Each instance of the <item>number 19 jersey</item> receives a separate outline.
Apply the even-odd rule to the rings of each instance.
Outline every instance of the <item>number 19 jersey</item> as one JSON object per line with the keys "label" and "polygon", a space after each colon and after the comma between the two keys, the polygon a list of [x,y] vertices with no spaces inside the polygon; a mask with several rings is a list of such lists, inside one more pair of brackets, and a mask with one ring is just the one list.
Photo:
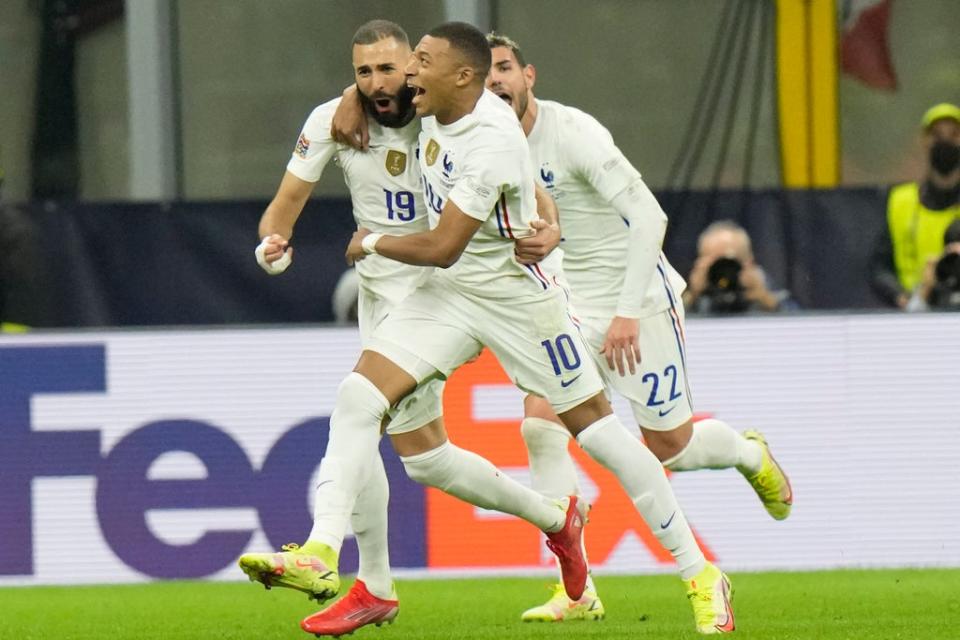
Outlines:
{"label": "number 19 jersey", "polygon": [[[418,118],[401,128],[385,128],[369,117],[370,137],[370,151],[361,152],[335,142],[330,133],[332,118],[341,99],[337,98],[315,108],[306,121],[286,169],[306,182],[317,182],[331,158],[342,168],[345,182],[350,191],[354,218],[358,226],[389,235],[405,235],[429,230],[429,220],[422,195],[420,173],[416,153],[420,124]],[[379,255],[371,255],[356,264],[363,289],[395,305],[426,278],[431,269],[401,263]]]}

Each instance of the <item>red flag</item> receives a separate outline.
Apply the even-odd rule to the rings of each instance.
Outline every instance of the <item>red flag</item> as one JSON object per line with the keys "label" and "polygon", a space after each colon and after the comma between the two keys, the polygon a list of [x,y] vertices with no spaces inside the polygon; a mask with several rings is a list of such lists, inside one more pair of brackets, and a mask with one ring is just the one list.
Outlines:
{"label": "red flag", "polygon": [[890,56],[888,32],[890,9],[892,0],[845,0],[843,4],[843,32],[841,40],[841,66],[843,71],[871,87],[884,90],[895,91],[897,87],[897,80]]}

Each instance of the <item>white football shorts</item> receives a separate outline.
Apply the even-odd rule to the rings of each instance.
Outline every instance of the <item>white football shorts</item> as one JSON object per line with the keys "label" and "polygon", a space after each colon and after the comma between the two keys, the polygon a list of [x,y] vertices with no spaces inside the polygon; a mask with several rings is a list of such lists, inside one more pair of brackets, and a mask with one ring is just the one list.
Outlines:
{"label": "white football shorts", "polygon": [[[386,429],[389,434],[398,434],[414,431],[441,416],[443,412],[442,401],[445,380],[438,378],[433,378],[423,382],[410,394],[403,399],[389,412],[391,419]],[[360,331],[362,348],[367,348],[370,337],[398,303],[373,294],[361,287],[359,291],[358,306],[358,320]]]}
{"label": "white football shorts", "polygon": [[559,414],[571,409],[603,390],[603,383],[581,335],[568,311],[566,296],[558,286],[520,298],[489,299],[476,297],[461,291],[441,276],[434,276],[397,306],[375,330],[365,348],[381,353],[420,381],[437,374],[445,378],[457,368],[478,354],[484,346],[491,350],[515,385],[522,390],[545,397]]}
{"label": "white football shorts", "polygon": [[612,318],[579,318],[581,331],[606,385],[608,396],[611,389],[628,400],[638,425],[651,430],[666,431],[679,427],[691,418],[693,414],[686,364],[684,312],[681,302],[665,311],[639,320],[639,338],[641,361],[634,375],[627,370],[622,377],[616,369],[611,370],[600,351]]}

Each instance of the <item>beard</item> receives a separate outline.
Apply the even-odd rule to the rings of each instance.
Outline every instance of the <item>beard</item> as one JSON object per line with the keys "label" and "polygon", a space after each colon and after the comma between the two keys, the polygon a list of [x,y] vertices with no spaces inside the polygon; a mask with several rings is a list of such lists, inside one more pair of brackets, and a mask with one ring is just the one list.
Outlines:
{"label": "beard", "polygon": [[504,97],[498,93],[498,90],[503,91],[505,89],[504,85],[499,85],[499,87],[495,87],[494,93],[497,93],[498,97],[509,105],[515,112],[519,120],[521,121],[527,110],[529,102],[528,92],[524,90],[518,93],[515,99],[512,93],[505,93],[509,100],[504,100]]}
{"label": "beard", "polygon": [[517,101],[516,108],[514,109],[518,116],[518,120],[522,120],[527,110],[529,102],[528,93],[527,91],[522,91],[517,97]]}
{"label": "beard", "polygon": [[[366,113],[382,126],[390,128],[400,128],[406,125],[414,118],[416,111],[412,103],[416,91],[411,87],[405,85],[393,96],[382,92],[378,92],[368,97],[361,92],[357,92]],[[394,98],[398,109],[396,113],[380,113],[376,108],[374,101],[381,98]]]}

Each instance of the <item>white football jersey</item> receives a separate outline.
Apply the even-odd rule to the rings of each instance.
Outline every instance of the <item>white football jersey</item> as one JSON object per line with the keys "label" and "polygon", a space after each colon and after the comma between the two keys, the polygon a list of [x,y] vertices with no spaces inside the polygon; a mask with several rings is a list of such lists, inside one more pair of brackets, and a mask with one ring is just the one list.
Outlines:
{"label": "white football jersey", "polygon": [[514,112],[494,94],[485,90],[473,111],[450,125],[439,124],[433,116],[423,118],[420,138],[419,161],[423,178],[424,195],[433,227],[437,224],[444,205],[449,198],[466,214],[483,222],[456,264],[448,269],[436,271],[437,277],[449,278],[463,291],[485,298],[507,298],[538,293],[555,285],[554,272],[546,267],[549,261],[533,266],[520,265],[514,258],[514,239],[532,234],[530,222],[537,218],[533,172],[527,142]]}
{"label": "white football jersey", "polygon": [[[331,157],[341,166],[346,184],[350,191],[354,218],[358,226],[389,235],[405,235],[429,230],[429,221],[421,190],[420,170],[416,158],[416,149],[420,126],[418,118],[401,128],[382,127],[372,117],[368,118],[370,131],[370,147],[368,152],[361,152],[335,142],[330,135],[331,120],[341,99],[337,98],[315,108],[306,121],[287,167],[288,171],[305,181],[317,182]],[[371,255],[356,264],[362,287],[373,294],[395,303],[401,300],[429,274],[430,268],[404,264],[379,255]]]}
{"label": "white football jersey", "polygon": [[[532,162],[539,182],[554,198],[559,210],[562,233],[563,269],[572,289],[572,301],[577,313],[586,317],[612,317],[616,312],[617,304],[624,281],[629,238],[629,230],[625,221],[609,203],[624,189],[641,176],[616,146],[608,130],[591,116],[577,109],[551,101],[537,100],[538,115],[528,138]],[[643,298],[642,317],[666,310],[670,305],[670,295],[680,295],[686,283],[661,253],[658,268]],[[667,283],[674,289],[668,293]]]}

